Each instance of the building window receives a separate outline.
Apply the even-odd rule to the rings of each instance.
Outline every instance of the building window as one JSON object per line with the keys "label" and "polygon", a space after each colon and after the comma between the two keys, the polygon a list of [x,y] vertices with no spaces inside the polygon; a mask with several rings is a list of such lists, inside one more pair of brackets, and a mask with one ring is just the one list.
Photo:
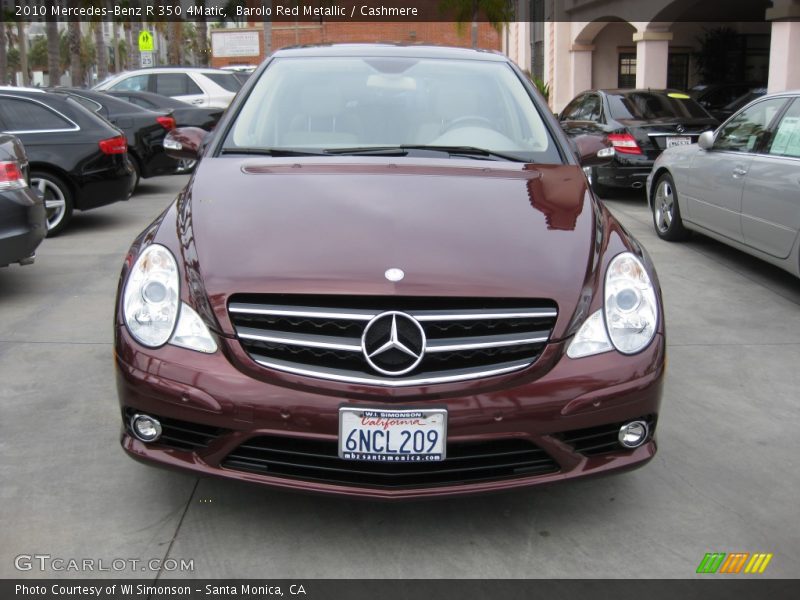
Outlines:
{"label": "building window", "polygon": [[618,72],[618,88],[636,88],[636,67],[637,61],[635,53],[619,53]]}
{"label": "building window", "polygon": [[675,54],[670,54],[668,58],[667,79],[667,87],[675,89],[684,90],[688,89],[689,61],[689,55],[685,53]]}
{"label": "building window", "polygon": [[544,0],[531,0],[530,5],[531,57],[531,64],[530,71],[533,78],[544,79],[544,31],[545,11]]}

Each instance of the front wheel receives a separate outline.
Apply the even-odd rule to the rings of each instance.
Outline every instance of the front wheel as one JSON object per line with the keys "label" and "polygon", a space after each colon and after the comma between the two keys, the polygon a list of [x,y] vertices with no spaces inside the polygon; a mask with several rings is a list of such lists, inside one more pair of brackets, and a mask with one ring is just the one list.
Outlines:
{"label": "front wheel", "polygon": [[660,238],[669,241],[677,241],[687,238],[688,232],[682,222],[676,189],[672,177],[668,174],[664,174],[657,180],[652,205],[654,227],[657,234]]}
{"label": "front wheel", "polygon": [[30,175],[31,188],[43,198],[46,210],[48,229],[48,237],[52,237],[61,233],[71,219],[73,212],[73,200],[71,191],[64,181],[50,173],[42,171],[32,171]]}

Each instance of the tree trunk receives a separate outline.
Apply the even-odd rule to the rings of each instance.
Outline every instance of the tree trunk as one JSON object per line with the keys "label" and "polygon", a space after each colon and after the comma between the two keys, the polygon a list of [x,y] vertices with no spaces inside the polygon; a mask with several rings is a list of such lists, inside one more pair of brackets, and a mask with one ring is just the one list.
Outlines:
{"label": "tree trunk", "polygon": [[46,24],[47,46],[48,66],[48,77],[50,86],[59,86],[61,82],[60,40],[57,21],[48,21]]}
{"label": "tree trunk", "polygon": [[119,24],[116,22],[112,22],[113,41],[114,61],[114,73],[119,73],[121,69],[120,42],[118,27]]}
{"label": "tree trunk", "polygon": [[71,85],[74,87],[81,87],[85,84],[83,71],[80,58],[81,50],[81,31],[79,22],[69,22],[68,27],[68,35],[70,58],[70,65]]}
{"label": "tree trunk", "polygon": [[6,25],[4,20],[0,19],[0,85],[8,85],[8,69]]}
{"label": "tree trunk", "polygon": [[97,81],[99,82],[105,80],[108,76],[108,55],[103,28],[103,23],[99,21],[94,23],[94,31],[97,71]]}
{"label": "tree trunk", "polygon": [[178,65],[182,64],[183,38],[183,21],[170,21],[168,24],[167,59],[169,64],[174,65]]}
{"label": "tree trunk", "polygon": [[142,22],[138,20],[134,20],[131,24],[130,35],[130,44],[128,57],[130,69],[140,69],[141,61],[138,43],[138,38],[142,30]]}
{"label": "tree trunk", "polygon": [[28,71],[27,40],[24,23],[18,20],[17,24],[18,44],[20,60],[20,66],[22,74],[22,85],[26,87],[30,85],[30,79]]}
{"label": "tree trunk", "polygon": [[471,29],[471,40],[472,48],[475,49],[478,47],[478,17],[479,15],[478,0],[473,0],[472,20]]}
{"label": "tree trunk", "polygon": [[[197,59],[198,66],[209,66],[208,27],[204,14],[199,17],[196,25],[198,60]],[[198,0],[197,4],[202,8],[205,8],[205,0]]]}

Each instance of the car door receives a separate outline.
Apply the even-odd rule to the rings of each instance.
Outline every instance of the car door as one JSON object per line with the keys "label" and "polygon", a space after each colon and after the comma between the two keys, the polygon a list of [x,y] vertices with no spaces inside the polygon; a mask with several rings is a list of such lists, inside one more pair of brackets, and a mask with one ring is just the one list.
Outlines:
{"label": "car door", "polygon": [[774,133],[764,145],[762,152],[754,156],[745,180],[742,201],[742,225],[745,243],[755,249],[778,258],[788,257],[800,231],[800,98],[795,98],[774,129]]}
{"label": "car door", "polygon": [[713,147],[709,150],[698,149],[693,161],[682,193],[687,205],[686,219],[712,231],[739,242],[743,241],[741,218],[742,196],[745,179],[757,150],[768,131],[770,123],[787,101],[783,98],[771,98],[752,105],[736,115],[717,131]]}
{"label": "car door", "polygon": [[185,73],[159,73],[154,75],[154,86],[151,91],[161,95],[171,97],[193,105],[204,106],[208,106],[208,95]]}

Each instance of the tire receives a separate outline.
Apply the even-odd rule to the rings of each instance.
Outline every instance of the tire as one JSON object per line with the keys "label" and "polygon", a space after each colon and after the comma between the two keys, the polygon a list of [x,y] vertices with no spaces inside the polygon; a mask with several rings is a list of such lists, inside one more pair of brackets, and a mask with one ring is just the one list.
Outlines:
{"label": "tire", "polygon": [[669,241],[679,241],[686,238],[689,232],[682,224],[677,191],[671,175],[663,174],[657,181],[654,189],[652,203],[653,222],[656,233],[662,239]]}
{"label": "tire", "polygon": [[66,183],[57,176],[45,171],[32,170],[30,175],[31,189],[43,196],[47,214],[48,231],[47,236],[52,237],[62,232],[72,218],[74,207],[73,195]]}

